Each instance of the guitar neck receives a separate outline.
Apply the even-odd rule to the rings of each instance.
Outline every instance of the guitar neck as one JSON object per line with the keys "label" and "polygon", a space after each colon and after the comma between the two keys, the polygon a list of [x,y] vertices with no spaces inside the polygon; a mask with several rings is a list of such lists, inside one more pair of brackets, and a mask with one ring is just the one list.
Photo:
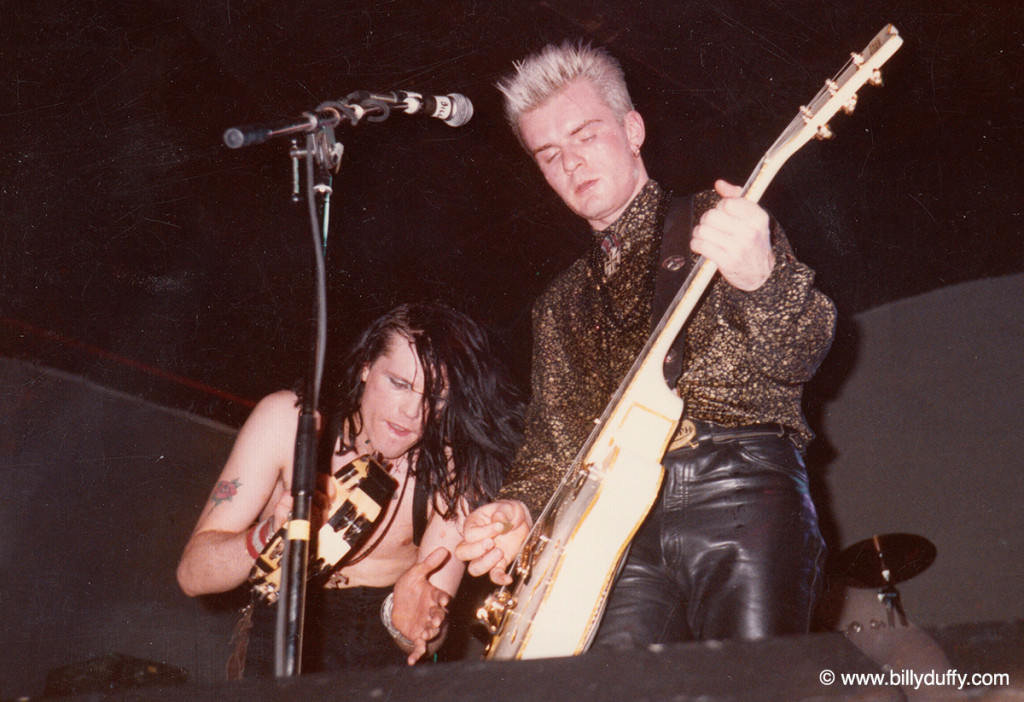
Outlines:
{"label": "guitar neck", "polygon": [[[757,203],[775,176],[790,157],[812,138],[827,139],[832,137],[827,121],[841,110],[847,113],[852,112],[856,104],[857,91],[866,83],[881,85],[880,67],[898,50],[903,41],[893,25],[889,24],[882,28],[861,53],[852,53],[844,68],[820,90],[807,106],[801,107],[796,116],[760,160],[743,187],[740,196]],[[641,355],[641,360],[648,352],[663,358],[717,272],[717,265],[702,255],[695,264],[693,271],[676,295]],[[640,367],[638,362],[631,371],[624,384],[628,384]]]}

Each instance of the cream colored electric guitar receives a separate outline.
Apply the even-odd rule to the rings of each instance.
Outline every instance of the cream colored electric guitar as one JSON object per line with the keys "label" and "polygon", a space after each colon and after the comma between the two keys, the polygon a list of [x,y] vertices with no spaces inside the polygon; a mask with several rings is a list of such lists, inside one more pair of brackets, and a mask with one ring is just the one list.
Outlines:
{"label": "cream colored electric guitar", "polygon": [[[665,383],[662,366],[667,352],[716,273],[716,264],[701,257],[660,321],[554,495],[540,515],[512,567],[514,582],[490,595],[477,614],[492,635],[485,657],[492,659],[520,659],[575,655],[587,649],[600,621],[611,585],[628,545],[657,497],[662,477],[661,459],[674,433],[683,410],[683,402]],[[903,42],[893,25],[886,25],[862,52],[853,54],[848,63],[795,118],[762,159],[744,187],[744,197],[756,202],[785,161],[811,139],[831,137],[827,122],[840,110],[852,113],[859,88],[866,83],[881,84],[880,67]]]}

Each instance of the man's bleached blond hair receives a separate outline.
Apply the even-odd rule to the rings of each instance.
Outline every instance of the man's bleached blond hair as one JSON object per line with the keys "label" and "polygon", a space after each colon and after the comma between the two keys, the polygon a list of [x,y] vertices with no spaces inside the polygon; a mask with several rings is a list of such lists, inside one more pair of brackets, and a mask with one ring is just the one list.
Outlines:
{"label": "man's bleached blond hair", "polygon": [[516,137],[522,143],[519,121],[522,115],[540,107],[572,82],[582,78],[590,82],[621,123],[628,112],[634,109],[620,64],[605,49],[578,41],[566,41],[558,45],[551,44],[519,61],[514,62],[514,70],[498,81],[497,86],[504,96],[505,116]]}

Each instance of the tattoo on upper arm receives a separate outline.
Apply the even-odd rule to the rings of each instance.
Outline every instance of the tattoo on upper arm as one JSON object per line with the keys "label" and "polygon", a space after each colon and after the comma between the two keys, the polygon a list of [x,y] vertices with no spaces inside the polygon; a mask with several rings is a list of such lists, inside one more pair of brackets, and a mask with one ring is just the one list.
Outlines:
{"label": "tattoo on upper arm", "polygon": [[213,504],[213,506],[217,506],[223,502],[230,502],[237,493],[241,484],[238,479],[233,479],[229,481],[223,479],[217,483],[212,493],[210,500]]}

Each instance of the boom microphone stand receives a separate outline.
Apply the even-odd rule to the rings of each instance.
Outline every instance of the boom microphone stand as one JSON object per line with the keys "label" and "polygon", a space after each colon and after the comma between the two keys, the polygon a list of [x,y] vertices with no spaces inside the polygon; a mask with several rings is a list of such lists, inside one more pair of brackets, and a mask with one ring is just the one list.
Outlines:
{"label": "boom microphone stand", "polygon": [[[292,201],[301,201],[300,172],[305,174],[306,195],[316,266],[316,286],[310,359],[305,379],[295,443],[292,484],[293,510],[286,529],[275,637],[275,677],[296,676],[300,671],[307,573],[311,532],[311,511],[317,454],[317,429],[316,414],[324,368],[326,337],[326,276],[324,256],[327,243],[332,174],[339,169],[344,146],[336,141],[333,128],[346,121],[355,127],[362,118],[372,122],[385,121],[393,108],[410,113],[421,112],[442,119],[451,126],[462,126],[472,115],[472,105],[465,97],[457,94],[437,97],[402,92],[375,94],[364,92],[352,93],[343,100],[322,103],[313,113],[304,113],[302,121],[274,127],[250,125],[227,129],[223,137],[226,145],[233,148],[256,144],[281,135],[292,137],[291,157],[292,163]],[[298,137],[305,134],[304,144]]]}
{"label": "boom microphone stand", "polygon": [[[319,392],[324,370],[326,335],[326,277],[324,256],[327,240],[331,186],[331,174],[340,164],[341,150],[334,140],[333,127],[323,126],[305,136],[305,149],[294,138],[291,150],[293,165],[293,200],[299,196],[298,175],[300,159],[305,163],[306,198],[309,213],[316,267],[316,295],[314,305],[312,351],[306,376],[295,443],[292,481],[293,511],[286,530],[286,539],[282,562],[282,576],[275,632],[275,677],[297,676],[301,669],[302,638],[311,528],[310,515],[315,482],[317,434],[316,411],[319,404]],[[319,213],[324,217],[320,225]]]}

